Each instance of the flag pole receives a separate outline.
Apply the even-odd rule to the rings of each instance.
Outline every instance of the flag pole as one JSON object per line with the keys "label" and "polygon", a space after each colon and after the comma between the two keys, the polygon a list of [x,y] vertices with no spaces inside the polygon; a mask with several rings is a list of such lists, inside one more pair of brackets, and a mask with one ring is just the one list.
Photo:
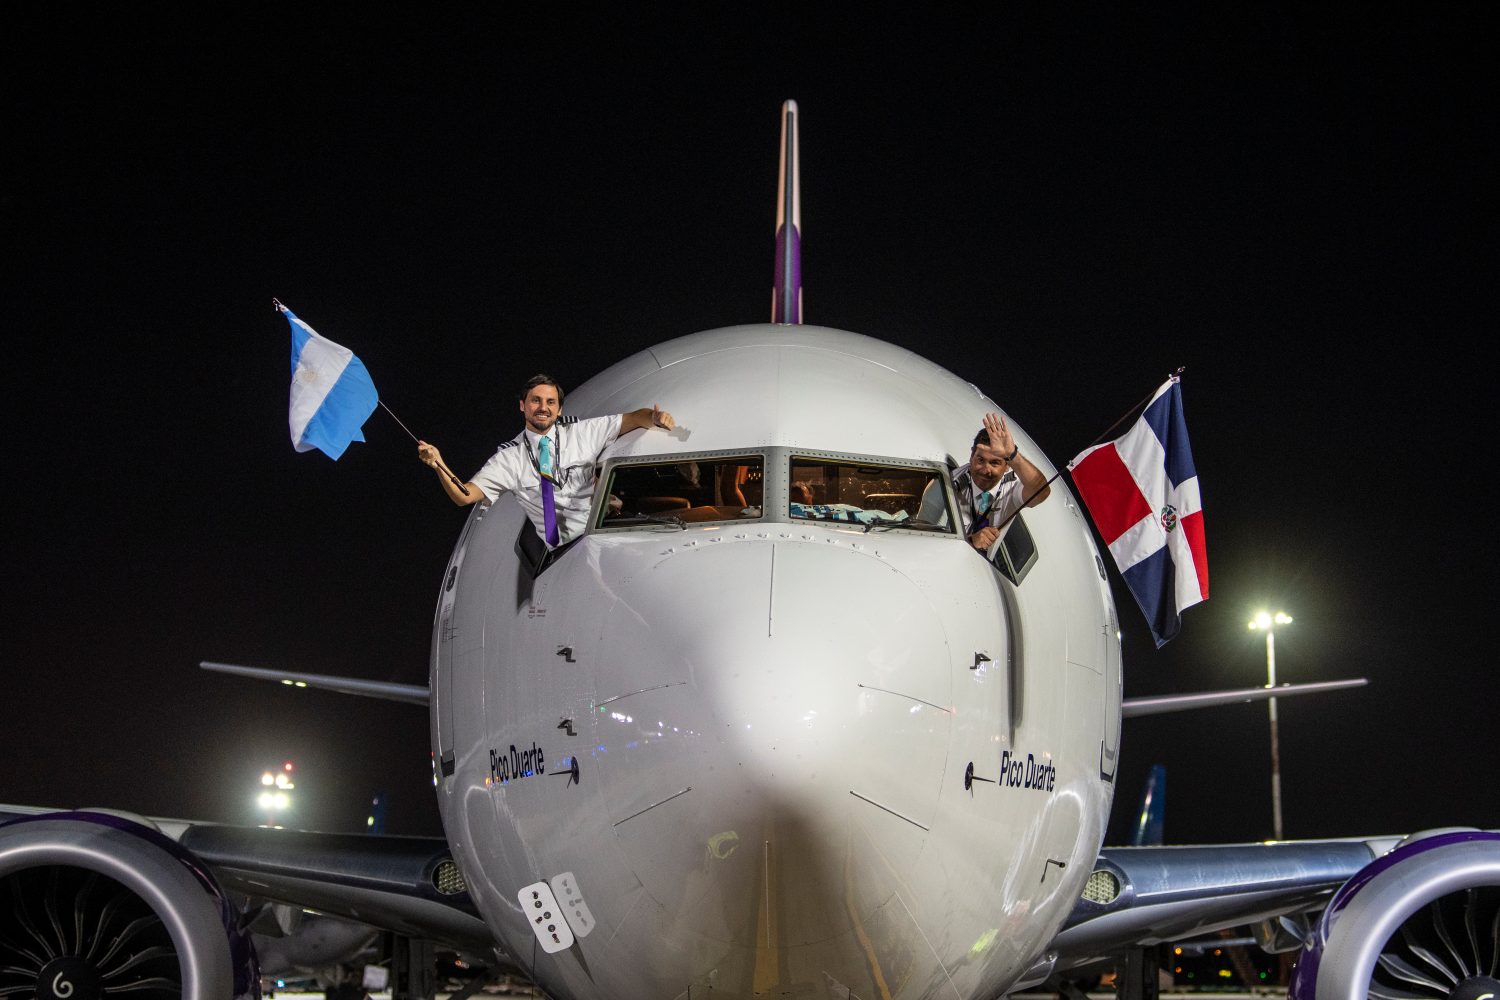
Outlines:
{"label": "flag pole", "polygon": [[[1146,405],[1156,393],[1157,389],[1153,390],[1127,410],[1101,434],[1081,450],[1086,451],[1107,439],[1112,432]],[[1023,499],[1022,504],[1008,515],[996,528],[1003,533],[1007,525],[1038,495],[1049,488],[1052,483],[1059,479],[1067,467],[1065,466],[1047,479],[1045,483]],[[1169,381],[1178,382],[1185,371],[1185,366],[1181,366],[1167,376]]]}
{"label": "flag pole", "polygon": [[[1150,393],[1131,407],[1104,432],[1082,450],[1086,450],[1099,444],[1103,441],[1118,427],[1148,403],[1158,390],[1153,389]],[[1168,376],[1168,380],[1174,382],[1179,381],[1181,376],[1185,371],[1185,366],[1178,368]]]}
{"label": "flag pole", "polygon": [[[467,487],[444,463],[440,463],[441,467],[440,471],[445,474],[462,495],[466,497],[470,495]],[[377,400],[378,404],[408,435],[415,442],[421,445],[422,443],[387,405],[381,400]]]}
{"label": "flag pole", "polygon": [[383,400],[377,400],[379,406],[386,411],[391,418],[411,437],[414,442],[421,444],[421,442],[389,407],[385,404]]}

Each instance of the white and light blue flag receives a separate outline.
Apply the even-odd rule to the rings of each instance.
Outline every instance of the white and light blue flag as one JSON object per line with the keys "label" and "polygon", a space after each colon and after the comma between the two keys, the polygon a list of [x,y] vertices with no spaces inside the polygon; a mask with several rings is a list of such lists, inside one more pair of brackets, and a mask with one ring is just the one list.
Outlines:
{"label": "white and light blue flag", "polygon": [[292,336],[289,417],[291,439],[296,451],[303,452],[316,448],[336,461],[353,441],[365,441],[361,427],[378,405],[378,393],[363,363],[349,350],[321,336],[289,309],[277,302],[276,306],[289,320]]}

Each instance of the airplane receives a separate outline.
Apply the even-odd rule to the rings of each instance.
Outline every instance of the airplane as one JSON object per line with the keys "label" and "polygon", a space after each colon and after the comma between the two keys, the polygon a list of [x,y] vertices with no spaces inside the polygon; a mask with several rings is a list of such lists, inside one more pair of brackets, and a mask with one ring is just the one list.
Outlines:
{"label": "airplane", "polygon": [[[140,996],[254,996],[255,970],[243,903],[292,905],[495,959],[558,999],[605,1000],[782,997],[989,1000],[1111,959],[1126,963],[1126,995],[1150,995],[1156,944],[1250,924],[1267,950],[1300,952],[1291,997],[1477,997],[1500,989],[1500,833],[1465,829],[1347,840],[1104,849],[1124,717],[1328,689],[1360,681],[1125,700],[1117,616],[1104,563],[1081,507],[1064,484],[1016,518],[986,554],[962,537],[949,477],[986,413],[1005,411],[974,385],[909,351],[866,336],[802,323],[798,107],[783,105],[772,322],[698,332],[636,352],[568,394],[568,415],[610,414],[670,399],[680,427],[623,437],[604,452],[589,529],[573,543],[547,550],[512,496],[471,508],[440,583],[425,687],[211,664],[206,667],[427,706],[442,838],[407,838],[224,826],[92,812],[0,806],[0,882],[13,910],[0,920],[0,995],[85,1000],[128,985]],[[1043,450],[1012,420],[1019,447],[1051,475]],[[921,497],[940,493],[942,513],[924,520]]]}

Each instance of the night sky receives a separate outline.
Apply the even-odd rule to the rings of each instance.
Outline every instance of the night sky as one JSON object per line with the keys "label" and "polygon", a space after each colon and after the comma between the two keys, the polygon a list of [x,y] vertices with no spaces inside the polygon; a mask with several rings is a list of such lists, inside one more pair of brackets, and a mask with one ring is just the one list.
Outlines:
{"label": "night sky", "polygon": [[[385,401],[463,474],[519,429],[513,387],[539,369],[572,386],[640,348],[706,328],[768,320],[780,102],[802,106],[805,319],[903,345],[980,385],[1062,465],[1178,365],[1204,501],[1213,599],[1187,613],[1182,635],[1160,652],[1113,570],[1124,630],[1127,696],[1264,684],[1264,640],[1245,625],[1258,607],[1284,608],[1297,619],[1276,638],[1281,681],[1368,676],[1366,690],[1280,702],[1286,826],[1291,838],[1390,833],[1453,824],[1499,827],[1495,547],[1488,521],[1496,274],[1494,44],[1476,6],[1346,17],[1197,5],[1140,12],[1012,6],[993,19],[940,19],[905,8],[702,5],[527,23],[545,7],[502,5],[373,25],[369,7],[313,23],[259,10],[235,24],[58,13],[49,24],[11,20],[3,47],[6,449],[0,802],[124,808],[150,814],[250,823],[257,775],[288,757],[298,762],[303,826],[362,829],[369,796],[387,794],[390,832],[438,834],[422,709],[205,674],[200,659],[422,684],[441,572],[462,523],[400,429],[380,411],[341,461],[292,451],[286,424],[289,336],[271,296],[364,359]],[[1167,764],[1169,841],[1259,840],[1272,832],[1264,704],[1126,721],[1113,840],[1121,840],[1149,765]]]}

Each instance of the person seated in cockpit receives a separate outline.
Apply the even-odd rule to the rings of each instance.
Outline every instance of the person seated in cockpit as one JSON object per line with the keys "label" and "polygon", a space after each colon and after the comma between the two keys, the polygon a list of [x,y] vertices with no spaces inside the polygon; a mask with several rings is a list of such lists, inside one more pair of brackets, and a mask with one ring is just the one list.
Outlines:
{"label": "person seated in cockpit", "polygon": [[[999,535],[1001,526],[1024,504],[1034,508],[1050,495],[1050,487],[1044,474],[1029,460],[1022,456],[1005,420],[995,412],[984,416],[984,425],[974,438],[968,463],[952,471],[952,480],[961,519],[960,527],[971,545],[981,553],[986,552]],[[941,491],[930,487],[924,493],[918,518],[938,524],[943,518]]]}

